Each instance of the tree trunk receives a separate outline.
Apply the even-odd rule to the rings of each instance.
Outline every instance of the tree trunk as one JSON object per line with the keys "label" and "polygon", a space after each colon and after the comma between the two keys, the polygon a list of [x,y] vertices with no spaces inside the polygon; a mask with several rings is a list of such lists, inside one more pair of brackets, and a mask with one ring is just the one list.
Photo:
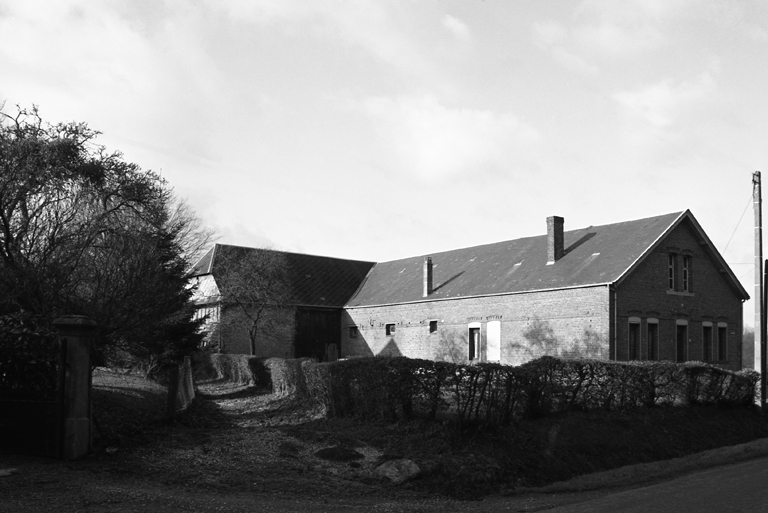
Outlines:
{"label": "tree trunk", "polygon": [[258,324],[254,323],[249,331],[250,345],[250,354],[255,357],[256,354],[256,341],[257,329],[257,325]]}

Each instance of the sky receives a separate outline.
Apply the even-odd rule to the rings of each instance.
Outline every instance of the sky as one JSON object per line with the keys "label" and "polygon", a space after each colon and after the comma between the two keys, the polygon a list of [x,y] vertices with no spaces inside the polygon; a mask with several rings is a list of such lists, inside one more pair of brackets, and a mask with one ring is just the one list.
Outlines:
{"label": "sky", "polygon": [[[219,236],[219,242],[361,260],[382,261],[546,233],[546,216],[564,216],[566,231],[690,209],[747,290],[754,296],[754,216],[752,212],[752,173],[768,167],[768,1],[653,0],[593,1],[499,0],[262,0],[0,1],[0,101],[7,111],[36,104],[47,121],[82,121],[103,133],[98,142],[144,168],[158,172]],[[755,306],[745,304],[745,324],[753,324]]]}

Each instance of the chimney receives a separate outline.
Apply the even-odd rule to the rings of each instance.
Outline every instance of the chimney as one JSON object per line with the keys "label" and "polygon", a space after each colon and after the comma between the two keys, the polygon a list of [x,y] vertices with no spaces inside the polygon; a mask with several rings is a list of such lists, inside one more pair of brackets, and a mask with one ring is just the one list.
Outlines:
{"label": "chimney", "polygon": [[425,257],[423,268],[423,297],[426,297],[432,293],[433,289],[433,268],[432,261],[431,257]]}
{"label": "chimney", "polygon": [[563,232],[564,218],[556,216],[547,217],[547,238],[548,258],[547,265],[551,265],[564,256],[564,236]]}

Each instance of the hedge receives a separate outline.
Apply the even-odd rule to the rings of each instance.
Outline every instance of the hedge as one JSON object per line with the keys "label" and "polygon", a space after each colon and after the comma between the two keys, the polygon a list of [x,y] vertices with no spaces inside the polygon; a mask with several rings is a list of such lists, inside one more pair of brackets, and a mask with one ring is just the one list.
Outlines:
{"label": "hedge", "polygon": [[615,362],[600,360],[543,357],[516,367],[493,364],[463,365],[437,361],[391,357],[358,358],[328,363],[318,363],[310,359],[289,360],[277,358],[262,359],[244,355],[211,354],[196,361],[196,376],[271,386],[274,393],[305,397],[327,416],[392,420],[420,417],[431,419],[447,414],[461,425],[470,424],[502,426],[525,419],[542,417],[569,411],[621,410],[662,406],[713,405],[733,407],[746,407],[754,404],[759,374],[751,370],[733,372],[701,362],[676,363],[664,361]]}
{"label": "hedge", "polygon": [[269,374],[264,365],[264,359],[248,355],[212,353],[203,351],[193,355],[193,367],[195,381],[212,380],[220,380],[243,384],[252,384],[269,385]]}
{"label": "hedge", "polygon": [[418,416],[434,418],[441,412],[450,411],[460,424],[472,423],[499,426],[524,419],[540,417],[568,411],[620,410],[668,405],[691,405],[748,406],[754,403],[758,374],[750,370],[734,372],[699,362],[679,364],[668,362],[613,362],[598,360],[566,360],[544,357],[516,367],[493,364],[464,365],[397,357],[393,358],[364,358],[328,363],[302,362],[303,383],[311,400],[329,416],[347,416],[393,420]]}

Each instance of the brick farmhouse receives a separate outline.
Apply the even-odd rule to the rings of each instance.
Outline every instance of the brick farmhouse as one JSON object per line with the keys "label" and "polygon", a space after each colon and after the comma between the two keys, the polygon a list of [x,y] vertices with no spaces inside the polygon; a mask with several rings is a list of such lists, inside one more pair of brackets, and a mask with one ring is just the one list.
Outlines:
{"label": "brick farmhouse", "polygon": [[[625,360],[707,361],[730,369],[741,369],[742,306],[748,295],[690,211],[564,232],[563,218],[547,218],[547,234],[380,263],[361,262],[287,253],[289,259],[306,259],[304,267],[290,270],[296,288],[305,280],[318,280],[325,296],[304,297],[286,318],[292,325],[289,336],[265,344],[265,356],[312,356],[325,360],[341,357],[389,355],[463,362],[495,362],[516,365],[544,355]],[[326,330],[313,330],[303,311],[324,311],[331,321]],[[200,293],[200,308],[216,308],[215,295]],[[332,264],[336,272],[307,272],[314,264],[321,268]],[[242,345],[224,343],[223,351],[244,352]],[[330,296],[335,291],[334,301],[321,303],[317,298]],[[206,270],[198,264],[198,276]]]}

